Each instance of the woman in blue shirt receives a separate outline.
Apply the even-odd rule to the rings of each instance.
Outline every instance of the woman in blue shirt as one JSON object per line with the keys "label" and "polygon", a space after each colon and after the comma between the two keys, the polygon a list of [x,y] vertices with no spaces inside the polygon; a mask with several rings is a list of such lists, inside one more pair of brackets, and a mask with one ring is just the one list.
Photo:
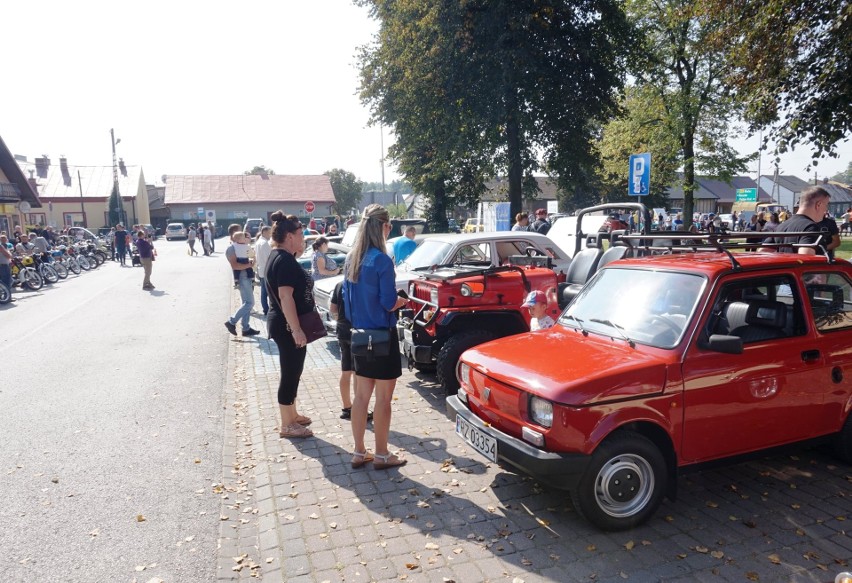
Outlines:
{"label": "woman in blue shirt", "polygon": [[[391,227],[388,210],[379,204],[371,204],[364,210],[360,229],[345,265],[344,299],[346,312],[353,328],[372,329],[388,329],[391,333],[389,355],[379,357],[353,357],[356,381],[351,413],[352,432],[355,444],[352,466],[358,468],[372,460],[375,470],[404,465],[406,461],[397,454],[389,453],[387,444],[391,417],[391,404],[397,378],[402,374],[396,323],[395,311],[406,304],[406,300],[397,296],[393,261],[385,252],[385,243]],[[367,422],[368,408],[374,389],[376,394],[374,413],[375,456],[367,452],[364,440]]]}

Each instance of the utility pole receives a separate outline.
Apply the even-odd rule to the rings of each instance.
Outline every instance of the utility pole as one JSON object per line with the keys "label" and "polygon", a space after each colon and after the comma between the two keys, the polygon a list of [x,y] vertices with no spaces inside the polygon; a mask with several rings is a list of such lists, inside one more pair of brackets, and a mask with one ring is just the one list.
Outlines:
{"label": "utility pole", "polygon": [[83,222],[83,226],[87,228],[88,227],[86,218],[86,214],[84,206],[83,191],[82,187],[80,171],[78,169],[78,183],[80,192],[81,204],[81,210]]}
{"label": "utility pole", "polygon": [[[383,125],[380,124],[380,138],[381,156],[380,160],[381,164],[381,170],[382,192],[382,202],[385,203],[385,170],[384,165],[385,157],[383,143]],[[396,201],[394,197],[394,204],[396,204]]]}
{"label": "utility pole", "polygon": [[[119,188],[118,171],[116,153],[116,146],[117,142],[114,135],[114,130],[112,127],[110,131],[112,144],[112,157],[113,177],[114,181],[113,188],[117,196],[119,205],[118,212],[119,220],[122,224],[126,224],[126,218],[124,215],[123,202],[122,204]],[[118,142],[120,142],[119,138]]]}

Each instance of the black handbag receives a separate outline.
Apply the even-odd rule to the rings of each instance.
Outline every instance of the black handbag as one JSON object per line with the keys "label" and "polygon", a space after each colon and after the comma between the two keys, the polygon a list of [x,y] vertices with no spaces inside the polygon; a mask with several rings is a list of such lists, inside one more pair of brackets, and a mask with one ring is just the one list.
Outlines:
{"label": "black handbag", "polygon": [[389,329],[359,329],[353,328],[351,331],[351,352],[353,356],[370,357],[375,357],[388,356],[390,352],[391,332]]}
{"label": "black handbag", "polygon": [[307,343],[310,343],[328,335],[321,317],[316,310],[311,310],[313,311],[298,316],[299,321],[301,328],[305,335]]}

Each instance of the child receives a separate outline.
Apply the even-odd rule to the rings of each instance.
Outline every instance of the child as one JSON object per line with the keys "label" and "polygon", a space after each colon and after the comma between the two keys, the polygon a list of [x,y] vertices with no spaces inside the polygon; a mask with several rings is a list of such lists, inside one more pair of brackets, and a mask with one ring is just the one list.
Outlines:
{"label": "child", "polygon": [[[249,253],[249,249],[250,245],[247,242],[244,231],[234,233],[232,242],[237,263],[244,264],[250,264]],[[233,270],[234,282],[235,282],[234,287],[239,288],[239,277],[242,270]],[[250,267],[246,272],[247,277],[252,281],[254,277],[253,271]]]}
{"label": "child", "polygon": [[554,326],[555,322],[547,313],[547,298],[545,293],[539,290],[534,290],[528,294],[522,306],[528,308],[530,312],[531,318],[530,326],[532,331],[547,329]]}

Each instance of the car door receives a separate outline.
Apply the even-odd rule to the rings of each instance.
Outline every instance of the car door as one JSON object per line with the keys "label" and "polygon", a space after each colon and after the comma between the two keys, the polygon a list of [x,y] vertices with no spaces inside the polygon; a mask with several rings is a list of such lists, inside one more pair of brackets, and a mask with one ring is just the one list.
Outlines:
{"label": "car door", "polygon": [[[683,429],[681,463],[698,462],[753,451],[810,437],[820,417],[828,381],[819,340],[806,323],[801,289],[792,274],[749,276],[731,276],[715,287],[716,294],[698,332],[694,337],[683,361]],[[711,333],[743,337],[743,352],[739,354],[720,353],[701,347]]]}

